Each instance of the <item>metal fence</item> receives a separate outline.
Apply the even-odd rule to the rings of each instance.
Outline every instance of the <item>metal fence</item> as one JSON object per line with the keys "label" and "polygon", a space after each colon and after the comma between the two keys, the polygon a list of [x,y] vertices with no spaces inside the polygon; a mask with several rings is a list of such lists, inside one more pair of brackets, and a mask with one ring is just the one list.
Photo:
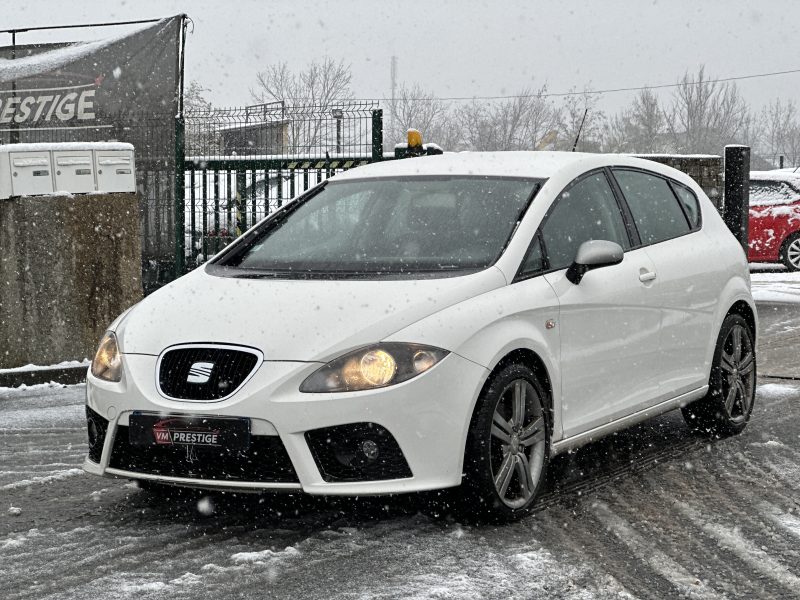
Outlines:
{"label": "metal fence", "polygon": [[238,109],[187,111],[185,122],[185,153],[183,185],[183,223],[178,223],[176,244],[184,269],[193,268],[223,248],[245,230],[295,196],[336,173],[357,166],[384,159],[382,141],[382,111],[373,103],[350,103],[334,106],[292,106],[281,102]]}
{"label": "metal fence", "polygon": [[383,160],[383,113],[375,103],[352,102],[334,106],[291,105],[276,103],[232,109],[187,110],[183,119],[171,114],[128,112],[107,119],[112,125],[26,129],[0,128],[0,143],[33,142],[126,141],[135,146],[137,189],[140,199],[144,291],[148,293],[203,262],[259,220],[301,192],[336,173],[363,164]]}

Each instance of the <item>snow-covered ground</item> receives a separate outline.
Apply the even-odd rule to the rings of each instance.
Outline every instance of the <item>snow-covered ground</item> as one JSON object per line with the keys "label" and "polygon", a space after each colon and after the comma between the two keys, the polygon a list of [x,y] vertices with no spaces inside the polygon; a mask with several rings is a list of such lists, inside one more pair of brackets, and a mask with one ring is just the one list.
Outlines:
{"label": "snow-covered ground", "polygon": [[0,580],[4,599],[165,598],[529,598],[789,598],[798,588],[800,528],[800,453],[797,449],[800,385],[781,383],[761,383],[754,420],[743,436],[710,443],[689,433],[675,412],[553,461],[549,492],[534,515],[514,525],[478,526],[425,515],[414,498],[328,501],[300,497],[179,495],[163,498],[149,495],[129,482],[93,478],[77,468],[86,451],[82,418],[83,385],[0,393]]}
{"label": "snow-covered ground", "polygon": [[95,478],[79,469],[86,452],[83,410],[84,386],[52,386],[0,391],[0,587],[4,600],[38,599],[209,598],[573,598],[790,598],[798,590],[800,566],[800,450],[800,383],[761,381],[753,421],[742,436],[714,442],[690,434],[678,413],[672,413],[552,461],[548,491],[535,514],[512,526],[482,526],[428,516],[417,498],[327,500],[296,496],[150,495],[129,482]]}
{"label": "snow-covered ground", "polygon": [[751,278],[753,295],[757,302],[777,302],[800,303],[800,272],[789,272],[776,265],[759,265],[752,267]]}

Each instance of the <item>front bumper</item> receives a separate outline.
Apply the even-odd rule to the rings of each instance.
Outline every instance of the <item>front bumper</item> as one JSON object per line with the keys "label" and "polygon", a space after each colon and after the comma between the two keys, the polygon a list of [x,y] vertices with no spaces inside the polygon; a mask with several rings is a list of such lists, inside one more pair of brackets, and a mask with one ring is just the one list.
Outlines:
{"label": "front bumper", "polygon": [[[329,394],[305,394],[298,391],[300,383],[321,365],[317,363],[266,361],[261,364],[252,378],[231,398],[218,402],[195,402],[170,400],[160,395],[156,387],[156,356],[124,354],[124,373],[121,383],[110,383],[87,376],[87,407],[108,421],[101,452],[98,447],[99,463],[87,458],[83,469],[92,474],[154,481],[201,488],[289,491],[295,490],[322,495],[366,495],[400,493],[444,488],[458,485],[461,480],[465,440],[475,402],[488,373],[484,367],[451,353],[427,373],[401,384],[371,391]],[[132,411],[156,412],[180,415],[232,416],[250,418],[252,436],[279,436],[296,474],[296,480],[289,482],[255,480],[249,481],[156,475],[110,467],[116,434],[124,434]],[[309,446],[307,432],[323,428],[354,424],[371,423],[386,429],[395,440],[408,466],[411,476],[393,479],[350,481],[330,481],[321,470]]]}

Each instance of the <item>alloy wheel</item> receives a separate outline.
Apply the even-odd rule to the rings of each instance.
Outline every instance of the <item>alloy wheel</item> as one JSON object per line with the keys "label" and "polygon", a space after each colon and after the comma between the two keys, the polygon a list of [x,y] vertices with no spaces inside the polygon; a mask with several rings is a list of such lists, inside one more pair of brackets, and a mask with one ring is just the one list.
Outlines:
{"label": "alloy wheel", "polygon": [[800,270],[800,237],[791,242],[786,248],[786,257],[788,261],[796,270]]}
{"label": "alloy wheel", "polygon": [[724,399],[725,410],[733,422],[740,422],[747,418],[754,400],[755,382],[755,355],[751,337],[743,325],[736,324],[730,330],[723,344],[720,360],[720,367],[722,371],[721,392]]}
{"label": "alloy wheel", "polygon": [[516,509],[525,506],[535,493],[542,473],[546,444],[546,425],[542,399],[530,382],[520,378],[509,383],[501,394],[494,411],[490,437],[490,459],[493,479],[498,496],[508,507]]}

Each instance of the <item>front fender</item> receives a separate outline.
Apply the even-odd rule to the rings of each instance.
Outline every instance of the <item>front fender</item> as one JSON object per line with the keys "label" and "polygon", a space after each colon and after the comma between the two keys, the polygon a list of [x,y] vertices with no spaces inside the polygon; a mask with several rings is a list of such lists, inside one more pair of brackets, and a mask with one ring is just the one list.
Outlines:
{"label": "front fender", "polygon": [[541,359],[552,387],[554,420],[553,427],[553,440],[560,439],[562,433],[560,414],[561,379],[558,364],[560,353],[560,341],[558,327],[546,328],[547,321],[558,323],[559,313],[557,297],[544,277],[537,277],[487,292],[445,309],[395,333],[384,341],[421,343],[444,348],[486,368],[486,376],[470,397],[463,400],[470,403],[468,413],[470,417],[486,380],[504,357],[514,351],[522,349],[533,352]]}

